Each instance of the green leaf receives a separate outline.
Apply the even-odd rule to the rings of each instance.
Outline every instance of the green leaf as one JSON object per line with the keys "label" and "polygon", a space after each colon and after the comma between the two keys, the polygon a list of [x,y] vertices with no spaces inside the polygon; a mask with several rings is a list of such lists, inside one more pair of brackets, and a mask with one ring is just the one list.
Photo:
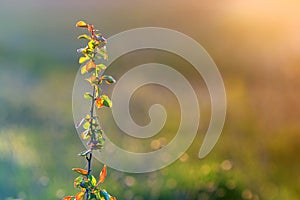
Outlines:
{"label": "green leaf", "polygon": [[112,76],[104,75],[101,77],[101,80],[105,80],[107,82],[105,83],[112,84],[116,82],[116,81]]}
{"label": "green leaf", "polygon": [[102,106],[111,107],[112,107],[112,103],[108,96],[104,95],[103,94],[100,98],[96,98],[95,103],[95,104],[97,108],[101,108]]}
{"label": "green leaf", "polygon": [[103,137],[99,137],[97,143],[98,146],[101,147],[104,145],[105,141]]}
{"label": "green leaf", "polygon": [[85,177],[85,181],[84,179],[80,184],[80,187],[85,188],[89,188],[89,183],[87,179]]}
{"label": "green leaf", "polygon": [[95,193],[91,193],[88,198],[88,200],[101,200],[99,197],[98,199]]}
{"label": "green leaf", "polygon": [[108,67],[107,66],[103,64],[100,64],[96,65],[97,69],[98,70],[104,70]]}
{"label": "green leaf", "polygon": [[94,99],[93,98],[92,94],[91,94],[88,92],[87,91],[84,95],[84,98],[90,100]]}
{"label": "green leaf", "polygon": [[108,96],[104,95],[102,95],[101,98],[103,101],[103,105],[107,107],[112,107],[112,103]]}
{"label": "green leaf", "polygon": [[75,178],[74,182],[74,186],[75,188],[79,188],[80,187],[80,183],[83,181],[83,177],[81,176],[77,176],[79,177]]}
{"label": "green leaf", "polygon": [[108,57],[106,50],[103,48],[100,49],[96,52],[101,56],[102,56],[105,61]]}
{"label": "green leaf", "polygon": [[87,56],[83,57],[80,57],[78,62],[80,63],[78,64],[81,64],[89,60],[90,58]]}
{"label": "green leaf", "polygon": [[81,34],[83,35],[79,35],[78,38],[79,39],[86,39],[91,40],[91,37],[85,34]]}
{"label": "green leaf", "polygon": [[100,190],[97,190],[96,193],[96,195],[98,199],[96,200],[100,199],[101,200]]}
{"label": "green leaf", "polygon": [[88,179],[89,183],[92,187],[95,187],[97,183],[96,178],[92,175],[88,175]]}
{"label": "green leaf", "polygon": [[90,125],[90,122],[87,122],[83,124],[83,128],[85,129],[89,129]]}

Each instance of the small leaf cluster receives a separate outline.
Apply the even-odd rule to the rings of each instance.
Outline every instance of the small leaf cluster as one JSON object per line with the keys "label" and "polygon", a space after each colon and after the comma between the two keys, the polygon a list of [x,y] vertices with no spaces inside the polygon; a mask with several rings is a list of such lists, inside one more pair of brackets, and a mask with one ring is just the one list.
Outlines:
{"label": "small leaf cluster", "polygon": [[112,103],[110,99],[107,95],[102,94],[101,87],[103,83],[112,84],[116,82],[112,76],[104,75],[101,72],[107,68],[103,63],[96,64],[96,60],[105,60],[108,58],[106,50],[106,40],[98,31],[94,29],[94,25],[85,23],[84,21],[80,21],[75,25],[78,27],[85,28],[89,31],[89,35],[84,34],[79,36],[78,39],[83,39],[87,40],[87,45],[84,47],[76,51],[82,55],[79,59],[79,64],[81,64],[80,72],[83,76],[85,74],[89,76],[86,80],[92,88],[92,93],[88,92],[83,93],[83,97],[91,102],[91,106],[90,113],[85,116],[80,122],[76,124],[76,128],[82,127],[85,130],[81,133],[81,137],[85,140],[88,140],[89,149],[86,151],[78,154],[87,160],[88,169],[76,168],[71,169],[81,175],[74,179],[74,187],[80,190],[75,196],[67,196],[62,199],[65,200],[116,200],[116,198],[110,195],[106,190],[101,188],[100,185],[105,180],[107,173],[106,165],[103,167],[98,180],[91,174],[91,165],[93,150],[97,150],[102,149],[104,144],[103,131],[98,121],[98,117],[94,113],[94,107],[98,108],[107,107],[112,107]]}
{"label": "small leaf cluster", "polygon": [[104,165],[104,166],[100,173],[98,182],[96,179],[93,175],[89,174],[88,175],[88,170],[83,169],[79,168],[73,168],[72,170],[80,174],[81,175],[74,179],[74,187],[80,189],[80,193],[79,191],[75,196],[67,196],[62,200],[83,200],[87,190],[89,191],[89,195],[88,199],[91,200],[116,200],[116,198],[110,195],[106,190],[99,187],[101,183],[103,183],[105,179],[107,174],[106,170],[106,165]]}

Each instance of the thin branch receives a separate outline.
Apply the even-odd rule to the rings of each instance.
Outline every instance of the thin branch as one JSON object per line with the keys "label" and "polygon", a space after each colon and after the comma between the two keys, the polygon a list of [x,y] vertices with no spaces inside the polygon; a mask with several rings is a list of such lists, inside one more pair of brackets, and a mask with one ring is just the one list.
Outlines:
{"label": "thin branch", "polygon": [[93,87],[93,91],[92,98],[91,107],[90,114],[91,118],[90,125],[90,130],[92,135],[91,136],[91,142],[95,142],[96,138],[95,139],[95,134],[93,132],[93,128],[92,124],[94,115],[94,111],[95,97],[95,91],[96,89],[94,85]]}
{"label": "thin branch", "polygon": [[[86,154],[86,159],[88,163],[88,172],[87,177],[90,175],[91,169],[92,153],[92,152],[90,152],[87,156]],[[89,189],[87,188],[85,192],[85,199],[88,200],[89,196]]]}

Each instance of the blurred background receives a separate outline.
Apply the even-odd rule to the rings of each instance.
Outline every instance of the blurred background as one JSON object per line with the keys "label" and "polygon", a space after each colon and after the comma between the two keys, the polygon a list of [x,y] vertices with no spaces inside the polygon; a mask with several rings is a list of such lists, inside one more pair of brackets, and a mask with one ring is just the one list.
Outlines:
{"label": "blurred background", "polygon": [[[84,20],[95,25],[107,37],[132,28],[151,26],[170,28],[181,32],[193,38],[207,50],[217,65],[224,80],[227,96],[227,116],[223,132],[217,144],[209,156],[201,160],[197,157],[200,145],[209,122],[210,112],[209,94],[200,76],[197,76],[186,61],[166,52],[148,50],[131,53],[122,57],[112,64],[106,72],[118,78],[127,70],[139,64],[150,62],[160,62],[173,67],[189,78],[201,101],[200,105],[202,119],[197,137],[186,153],[173,164],[161,170],[145,174],[132,174],[119,172],[109,168],[107,179],[103,186],[119,199],[132,199],[136,200],[151,199],[263,199],[272,200],[282,199],[297,200],[300,195],[300,137],[300,108],[299,104],[300,74],[300,2],[295,0],[269,0],[263,1],[229,0],[219,1],[189,0],[185,1],[173,0],[152,1],[122,0],[109,1],[101,0],[78,1],[74,0],[47,1],[43,0],[1,0],[0,13],[0,180],[0,199],[8,200],[17,199],[61,199],[64,195],[77,193],[73,186],[73,180],[77,175],[70,169],[74,167],[84,167],[86,162],[76,155],[84,149],[83,145],[75,130],[72,115],[72,91],[74,79],[78,69],[76,49],[85,44],[75,38],[83,31],[74,27],[77,20]],[[165,95],[161,102],[166,108],[170,117],[164,129],[156,136],[142,143],[146,150],[138,148],[139,140],[106,132],[114,141],[128,150],[143,151],[152,151],[169,142],[177,128],[180,111],[175,97],[166,89],[155,86],[146,86],[139,89],[132,99],[131,107],[133,118],[140,124],[148,123],[147,112],[151,104],[158,103],[157,96]],[[110,117],[110,111],[105,109],[104,128],[108,129],[114,124]],[[93,160],[93,173],[96,177],[104,164]],[[133,144],[137,144],[137,148],[133,150]]]}

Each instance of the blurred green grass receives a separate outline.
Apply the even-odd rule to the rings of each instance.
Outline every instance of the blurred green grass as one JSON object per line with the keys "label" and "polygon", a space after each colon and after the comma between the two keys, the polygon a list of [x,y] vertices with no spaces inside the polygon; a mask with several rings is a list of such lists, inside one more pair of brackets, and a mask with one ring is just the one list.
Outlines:
{"label": "blurred green grass", "polygon": [[[76,1],[54,2],[27,0],[22,2],[10,1],[2,1],[0,11],[1,32],[0,43],[0,187],[0,199],[59,199],[65,194],[76,193],[71,183],[76,176],[70,169],[73,167],[84,166],[85,162],[75,155],[84,149],[72,122],[71,99],[73,83],[78,68],[76,50],[82,44],[75,39],[79,31],[74,28],[75,21],[85,19],[100,28],[107,37],[126,29],[144,26],[158,26],[170,28],[180,31],[194,38],[205,47],[217,64],[225,82],[228,101],[228,111],[224,130],[219,141],[211,154],[203,160],[198,160],[197,155],[209,118],[209,103],[200,104],[204,123],[200,126],[198,135],[193,144],[182,158],[163,170],[146,174],[128,174],[109,169],[105,187],[120,199],[258,199],[298,199],[300,190],[299,157],[299,122],[300,111],[298,103],[299,78],[299,48],[297,44],[299,32],[297,26],[299,3],[293,1],[279,2],[268,1],[264,2],[240,3],[231,0],[226,6],[222,3],[208,3],[204,1],[164,1],[160,3],[145,1],[90,2],[88,7],[85,2]],[[136,52],[114,64],[108,72],[120,76],[122,72],[136,64],[154,60],[163,62],[180,70],[187,76],[191,76],[191,83],[201,86],[196,89],[205,103],[209,98],[202,81],[196,82],[199,78],[188,70],[183,70],[184,66],[189,67],[185,62],[162,52],[142,53]],[[146,94],[142,91],[135,96],[137,109],[143,112],[135,117],[137,122],[154,100],[141,98]],[[159,139],[163,133],[168,140],[174,136],[170,132],[176,129],[177,123],[168,122],[164,132],[155,139]],[[168,110],[176,122],[178,113],[175,101],[170,94],[165,101],[175,106]],[[138,141],[122,136],[119,142],[125,146]],[[98,174],[102,164],[96,161],[93,163],[94,175]],[[114,124],[107,118],[104,125],[110,128]],[[151,140],[143,142],[151,151]],[[143,88],[147,91],[158,90],[160,88]]]}

